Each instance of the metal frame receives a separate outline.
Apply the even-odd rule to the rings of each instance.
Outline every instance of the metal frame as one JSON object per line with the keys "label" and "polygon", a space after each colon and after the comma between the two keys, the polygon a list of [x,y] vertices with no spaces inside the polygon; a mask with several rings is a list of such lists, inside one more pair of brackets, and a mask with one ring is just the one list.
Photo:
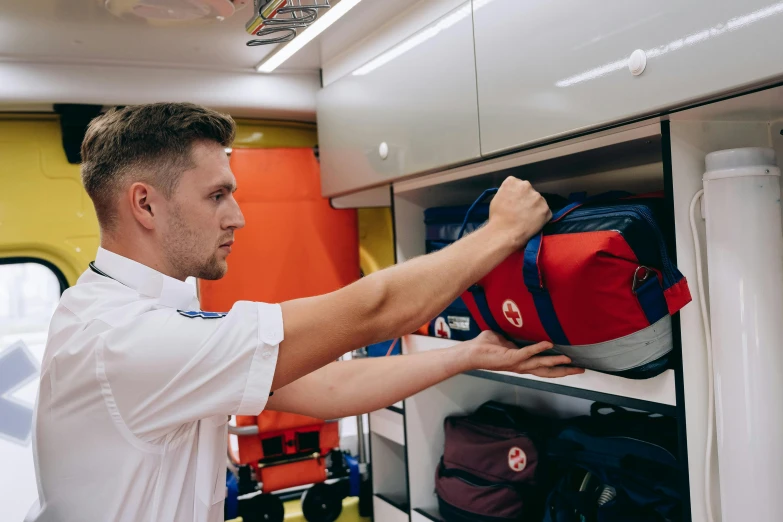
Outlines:
{"label": "metal frame", "polygon": [[250,33],[261,38],[251,40],[247,42],[248,46],[268,45],[287,42],[294,39],[298,35],[298,30],[308,27],[318,19],[321,10],[332,8],[329,0],[287,0],[268,14],[269,4],[275,3],[279,0],[271,0],[260,4],[258,0],[254,2],[255,8],[253,15],[246,27]]}

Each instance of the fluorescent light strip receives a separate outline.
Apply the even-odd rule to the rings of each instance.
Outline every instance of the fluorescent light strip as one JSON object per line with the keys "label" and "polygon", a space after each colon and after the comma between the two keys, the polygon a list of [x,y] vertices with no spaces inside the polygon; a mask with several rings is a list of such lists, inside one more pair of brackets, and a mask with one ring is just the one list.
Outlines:
{"label": "fluorescent light strip", "polygon": [[282,47],[275,53],[260,63],[256,68],[257,72],[268,73],[272,72],[283,63],[304,47],[361,1],[362,0],[342,0],[327,11],[308,27],[293,39]]}

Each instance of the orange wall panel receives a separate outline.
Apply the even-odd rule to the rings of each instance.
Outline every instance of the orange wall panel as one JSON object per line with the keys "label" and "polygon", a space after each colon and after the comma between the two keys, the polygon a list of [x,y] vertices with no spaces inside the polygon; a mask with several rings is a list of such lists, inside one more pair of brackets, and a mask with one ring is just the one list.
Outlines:
{"label": "orange wall panel", "polygon": [[311,148],[291,148],[287,149],[233,149],[230,163],[237,180],[238,189],[236,196],[246,220],[245,228],[236,232],[227,276],[218,281],[199,281],[202,310],[228,311],[236,300],[253,300],[273,303],[331,292],[359,278],[359,260],[357,215],[355,210],[336,210],[321,196],[319,166]]}

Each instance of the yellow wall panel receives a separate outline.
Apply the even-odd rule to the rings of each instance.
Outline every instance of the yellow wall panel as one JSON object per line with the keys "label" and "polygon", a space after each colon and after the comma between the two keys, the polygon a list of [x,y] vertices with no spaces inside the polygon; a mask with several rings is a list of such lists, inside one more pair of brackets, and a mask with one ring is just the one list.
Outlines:
{"label": "yellow wall panel", "polygon": [[[95,256],[99,243],[99,230],[93,206],[81,183],[79,165],[68,164],[62,145],[59,116],[50,114],[0,114],[0,225],[0,258],[29,257],[47,261],[58,267],[71,286]],[[318,142],[315,125],[302,123],[237,120],[237,138],[233,146],[239,148],[312,147]]]}

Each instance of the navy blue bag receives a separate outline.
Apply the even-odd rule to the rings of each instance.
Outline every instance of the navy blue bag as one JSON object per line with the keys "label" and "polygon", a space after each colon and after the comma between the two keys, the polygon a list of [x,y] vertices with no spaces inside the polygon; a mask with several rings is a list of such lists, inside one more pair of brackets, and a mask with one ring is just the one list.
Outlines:
{"label": "navy blue bag", "polygon": [[442,312],[428,324],[428,336],[435,337],[445,338],[462,341],[466,341],[475,338],[481,333],[481,329],[472,317],[467,307],[462,299],[460,298],[453,302]]}
{"label": "navy blue bag", "polygon": [[676,419],[639,412],[630,412],[615,406],[596,403],[592,405],[591,416],[574,419],[547,446],[549,461],[559,479],[548,497],[544,522],[679,522],[682,518],[682,503],[679,491],[679,465],[676,458],[677,434]]}
{"label": "navy blue bag", "polygon": [[384,357],[388,355],[401,355],[401,343],[397,340],[388,340],[381,342],[366,346],[366,352],[368,357]]}

